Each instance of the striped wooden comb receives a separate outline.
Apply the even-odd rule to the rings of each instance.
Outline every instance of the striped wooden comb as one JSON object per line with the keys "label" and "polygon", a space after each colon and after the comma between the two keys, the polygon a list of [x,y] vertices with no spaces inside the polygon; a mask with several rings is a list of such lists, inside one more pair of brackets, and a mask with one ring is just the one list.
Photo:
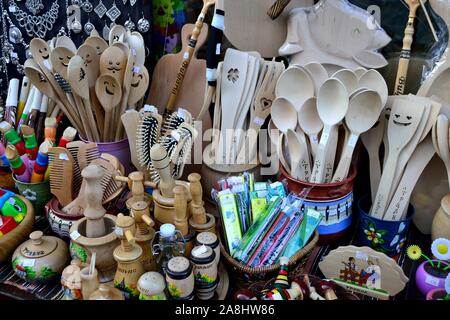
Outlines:
{"label": "striped wooden comb", "polygon": [[62,207],[72,202],[73,198],[73,176],[74,160],[70,152],[65,148],[57,147],[53,147],[49,149],[49,150],[50,182],[51,193],[57,198],[59,202]]}

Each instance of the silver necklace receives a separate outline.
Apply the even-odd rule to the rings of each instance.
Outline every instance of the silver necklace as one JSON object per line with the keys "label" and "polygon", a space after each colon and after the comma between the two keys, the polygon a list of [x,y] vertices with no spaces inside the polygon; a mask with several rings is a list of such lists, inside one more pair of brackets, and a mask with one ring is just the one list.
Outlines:
{"label": "silver necklace", "polygon": [[33,36],[38,37],[44,39],[48,31],[52,30],[55,22],[58,15],[59,9],[58,0],[55,0],[52,4],[50,10],[38,16],[31,15],[27,13],[18,7],[14,0],[9,0],[9,10],[15,17],[20,27],[24,28],[28,35],[28,36],[33,37]]}
{"label": "silver necklace", "polygon": [[8,34],[8,38],[4,40],[4,42],[2,46],[5,56],[9,57],[7,62],[15,65],[17,70],[20,74],[24,74],[24,67],[20,62],[18,53],[14,49],[14,45],[18,44],[23,46],[25,50],[26,59],[31,58],[31,53],[28,45],[25,41],[23,37],[22,33],[18,27],[16,27],[10,18],[6,10],[3,10],[3,21],[5,24],[5,31],[6,29],[6,24],[5,20],[7,20],[9,24]]}
{"label": "silver necklace", "polygon": [[[3,14],[4,10],[3,1],[0,1],[0,9],[2,13],[1,21],[2,25],[2,33],[0,36],[0,44],[2,49],[0,50],[1,54],[0,63],[0,74],[4,74],[5,76],[6,83],[9,83],[9,77],[7,67],[8,61],[7,56],[4,51],[5,44],[6,40],[6,36],[7,32],[6,27],[6,19]],[[3,80],[0,75],[0,78],[0,89],[3,82]]]}
{"label": "silver necklace", "polygon": [[39,13],[40,11],[44,9],[44,4],[43,6],[42,0],[26,0],[25,5],[28,10],[35,15]]}

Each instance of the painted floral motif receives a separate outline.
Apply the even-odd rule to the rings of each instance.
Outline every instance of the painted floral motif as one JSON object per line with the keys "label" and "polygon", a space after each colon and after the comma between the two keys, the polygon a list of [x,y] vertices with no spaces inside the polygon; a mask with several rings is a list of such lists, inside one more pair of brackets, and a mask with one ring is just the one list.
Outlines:
{"label": "painted floral motif", "polygon": [[396,252],[399,253],[402,251],[406,241],[406,237],[405,237],[403,238],[402,238],[399,242],[396,247]]}
{"label": "painted floral motif", "polygon": [[372,246],[377,247],[385,243],[383,236],[387,234],[387,230],[376,230],[375,226],[372,222],[366,221],[366,227],[364,230],[365,235],[366,233],[366,237],[372,244]]}
{"label": "painted floral motif", "polygon": [[36,201],[37,199],[37,194],[36,192],[31,190],[32,189],[27,189],[23,191],[22,194],[27,200],[32,201]]}
{"label": "painted floral motif", "polygon": [[126,299],[130,299],[135,298],[139,296],[139,292],[137,288],[136,284],[130,283],[125,283],[125,279],[123,279],[120,281],[115,279],[114,281],[114,285],[115,287],[123,292],[124,296]]}
{"label": "painted floral motif", "polygon": [[214,279],[210,277],[206,274],[201,274],[199,271],[196,275],[195,273],[195,278],[196,282],[200,282],[206,284],[211,284],[215,282],[215,279]]}
{"label": "painted floral motif", "polygon": [[19,257],[15,257],[12,262],[12,267],[15,273],[22,278],[28,281],[32,281],[36,280],[41,281],[46,281],[50,280],[55,277],[57,273],[47,266],[43,266],[38,272],[29,266],[23,266],[23,260]]}
{"label": "painted floral motif", "polygon": [[79,245],[72,241],[70,243],[70,251],[73,259],[74,258],[78,258],[80,261],[84,263],[87,262],[88,255],[85,249]]}
{"label": "painted floral motif", "polygon": [[172,297],[176,298],[180,298],[182,294],[182,291],[172,283],[169,283],[168,286],[168,290]]}

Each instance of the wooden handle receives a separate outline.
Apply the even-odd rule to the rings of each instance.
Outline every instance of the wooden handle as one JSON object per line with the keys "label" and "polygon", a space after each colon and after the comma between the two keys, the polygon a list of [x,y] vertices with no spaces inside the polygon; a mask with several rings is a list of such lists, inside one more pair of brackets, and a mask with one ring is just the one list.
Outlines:
{"label": "wooden handle", "polygon": [[155,144],[151,149],[150,154],[153,166],[158,171],[160,178],[159,188],[163,196],[169,198],[173,198],[174,194],[173,195],[173,190],[175,186],[175,182],[171,175],[170,164],[170,158],[169,158],[166,150],[159,144]]}
{"label": "wooden handle", "polygon": [[149,216],[145,215],[143,215],[142,218],[143,222],[149,226],[149,227],[153,227],[155,224],[154,220]]}
{"label": "wooden handle", "polygon": [[186,236],[189,232],[187,218],[187,199],[186,195],[187,189],[183,186],[177,186],[173,189],[174,197],[175,219],[174,224],[177,230],[181,232],[183,236]]}
{"label": "wooden handle", "polygon": [[202,186],[200,182],[201,178],[200,174],[196,173],[192,173],[188,176],[188,180],[190,183],[190,191],[192,198],[192,203],[196,205],[201,206],[203,202],[202,197],[203,197],[203,193]]}
{"label": "wooden handle", "polygon": [[175,110],[174,106],[180,89],[183,83],[186,72],[192,58],[197,42],[199,36],[201,32],[203,25],[205,16],[208,10],[209,6],[213,4],[213,1],[206,1],[203,6],[202,10],[196,21],[194,29],[190,38],[188,47],[183,57],[183,61],[182,62],[174,84],[173,84],[166,107],[166,111],[171,112]]}
{"label": "wooden handle", "polygon": [[125,237],[129,243],[134,244],[135,242],[135,238],[132,231],[129,229],[127,230],[125,230]]}
{"label": "wooden handle", "polygon": [[274,20],[279,17],[286,7],[291,1],[292,0],[276,0],[274,4],[270,7],[267,13],[267,14],[270,18]]}
{"label": "wooden handle", "polygon": [[394,91],[394,95],[403,95],[406,84],[407,75],[409,67],[410,56],[411,52],[411,48],[413,40],[413,36],[415,31],[414,26],[414,20],[415,22],[417,8],[420,6],[420,2],[417,0],[409,0],[408,3],[410,9],[409,14],[407,25],[405,29],[405,34],[403,40],[403,45],[400,57],[395,85]]}
{"label": "wooden handle", "polygon": [[341,158],[333,176],[333,182],[340,182],[347,178],[350,167],[355,146],[358,139],[357,135],[352,134],[349,139],[349,141],[344,147],[344,149],[342,153]]}

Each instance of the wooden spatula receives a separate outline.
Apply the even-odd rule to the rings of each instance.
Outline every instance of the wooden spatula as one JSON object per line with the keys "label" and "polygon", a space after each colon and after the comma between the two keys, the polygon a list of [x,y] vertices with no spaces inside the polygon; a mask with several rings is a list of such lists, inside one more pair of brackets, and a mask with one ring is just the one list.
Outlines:
{"label": "wooden spatula", "polygon": [[393,105],[390,118],[388,125],[389,153],[381,178],[376,197],[370,212],[371,216],[381,219],[384,214],[390,199],[388,199],[391,189],[392,180],[395,175],[398,159],[401,152],[413,137],[422,119],[424,109],[422,105],[406,100],[396,100]]}
{"label": "wooden spatula", "polygon": [[61,206],[65,206],[70,203],[73,199],[73,191],[72,187],[73,179],[73,172],[74,160],[70,152],[65,148],[55,147],[49,148],[49,160],[50,180],[50,184],[51,192],[58,200]]}
{"label": "wooden spatula", "polygon": [[408,162],[408,163],[402,177],[384,217],[385,220],[397,221],[406,218],[402,215],[408,208],[410,198],[416,184],[423,171],[431,159],[435,154],[431,137],[429,135],[428,138],[418,145]]}

